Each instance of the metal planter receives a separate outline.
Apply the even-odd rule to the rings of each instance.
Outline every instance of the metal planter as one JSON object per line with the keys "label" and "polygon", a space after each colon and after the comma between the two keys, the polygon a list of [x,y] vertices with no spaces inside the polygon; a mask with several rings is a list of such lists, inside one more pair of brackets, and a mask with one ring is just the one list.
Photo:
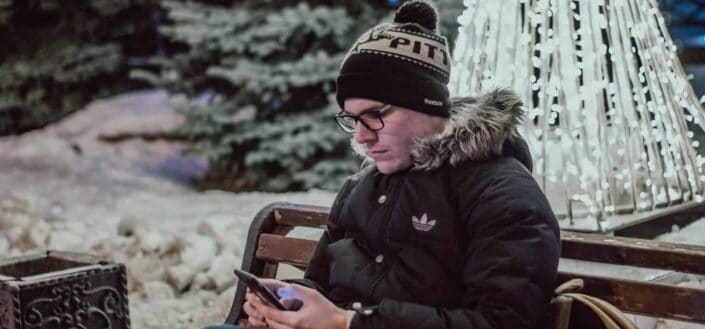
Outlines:
{"label": "metal planter", "polygon": [[121,264],[110,263],[88,255],[51,251],[44,254],[0,260],[0,329],[126,329],[130,328],[125,266]]}

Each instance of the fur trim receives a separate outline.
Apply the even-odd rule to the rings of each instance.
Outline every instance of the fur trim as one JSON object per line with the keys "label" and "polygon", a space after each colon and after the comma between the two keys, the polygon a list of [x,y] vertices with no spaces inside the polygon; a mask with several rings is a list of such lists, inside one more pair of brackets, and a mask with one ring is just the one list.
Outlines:
{"label": "fur trim", "polygon": [[455,165],[465,160],[480,160],[493,156],[499,156],[502,152],[502,146],[505,140],[518,136],[517,128],[521,123],[523,115],[522,103],[515,93],[507,89],[496,89],[476,99],[467,97],[453,99],[451,107],[451,117],[445,131],[440,135],[419,140],[412,152],[412,159],[415,169],[422,170],[432,170],[440,167],[445,163]]}
{"label": "fur trim", "polygon": [[[502,152],[502,146],[506,140],[519,136],[517,128],[520,124],[524,113],[521,101],[516,93],[507,89],[498,88],[478,98],[464,97],[451,99],[451,116],[443,133],[418,140],[411,153],[414,170],[432,170],[438,168],[447,163],[455,165],[465,160],[481,160],[493,156],[499,156]],[[365,147],[356,143],[353,138],[351,143],[355,152],[364,157]],[[373,163],[372,159],[366,158],[363,166]]]}

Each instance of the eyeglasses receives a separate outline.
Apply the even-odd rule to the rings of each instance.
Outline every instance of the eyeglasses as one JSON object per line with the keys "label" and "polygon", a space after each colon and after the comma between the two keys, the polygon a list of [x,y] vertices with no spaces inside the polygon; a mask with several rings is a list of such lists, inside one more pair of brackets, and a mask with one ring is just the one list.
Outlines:
{"label": "eyeglasses", "polygon": [[366,128],[372,131],[378,131],[385,127],[382,117],[391,109],[392,105],[388,104],[376,109],[369,110],[359,115],[353,115],[341,113],[335,116],[336,121],[342,130],[348,133],[354,133],[358,121],[362,123]]}

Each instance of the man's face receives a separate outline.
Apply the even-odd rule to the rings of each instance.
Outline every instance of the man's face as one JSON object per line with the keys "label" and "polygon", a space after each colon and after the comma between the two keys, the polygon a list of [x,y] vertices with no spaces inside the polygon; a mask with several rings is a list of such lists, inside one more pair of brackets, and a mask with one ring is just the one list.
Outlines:
{"label": "man's face", "polygon": [[[410,110],[402,107],[394,106],[381,117],[385,125],[381,130],[373,131],[365,127],[359,120],[355,127],[354,140],[365,149],[366,155],[374,160],[379,171],[385,174],[390,174],[405,169],[411,165],[411,151],[415,143],[416,139],[428,136],[442,129],[443,119]],[[359,115],[367,111],[378,109],[386,104],[375,100],[360,98],[347,98],[344,103],[344,112],[353,115]]]}

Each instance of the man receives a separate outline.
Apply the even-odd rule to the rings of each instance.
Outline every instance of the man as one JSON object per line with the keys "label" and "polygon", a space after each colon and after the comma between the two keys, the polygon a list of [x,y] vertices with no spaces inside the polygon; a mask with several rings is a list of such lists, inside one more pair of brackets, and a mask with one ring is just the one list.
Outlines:
{"label": "man", "polygon": [[279,311],[268,306],[251,293],[247,294],[244,309],[251,325],[275,328],[386,328],[540,328],[555,284],[559,250],[559,232],[556,220],[544,195],[530,174],[532,166],[528,149],[516,130],[522,115],[520,100],[510,91],[496,90],[477,99],[467,98],[450,101],[447,87],[450,71],[446,40],[435,33],[437,17],[434,9],[424,2],[410,1],[400,8],[393,23],[375,27],[359,38],[345,59],[338,78],[337,99],[343,110],[336,118],[342,129],[353,134],[354,147],[367,156],[368,165],[343,185],[331,209],[328,228],[322,237],[304,279],[287,281],[265,280],[266,284],[276,289],[285,288],[304,304],[299,311]]}

